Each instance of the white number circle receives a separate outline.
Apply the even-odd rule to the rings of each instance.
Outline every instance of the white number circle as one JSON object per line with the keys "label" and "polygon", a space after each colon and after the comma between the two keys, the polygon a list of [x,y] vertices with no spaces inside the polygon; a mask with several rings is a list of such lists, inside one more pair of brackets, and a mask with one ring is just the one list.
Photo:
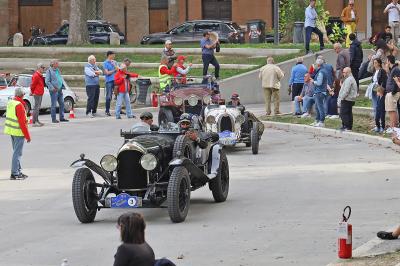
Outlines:
{"label": "white number circle", "polygon": [[136,199],[134,198],[130,198],[128,201],[128,205],[132,207],[136,205]]}

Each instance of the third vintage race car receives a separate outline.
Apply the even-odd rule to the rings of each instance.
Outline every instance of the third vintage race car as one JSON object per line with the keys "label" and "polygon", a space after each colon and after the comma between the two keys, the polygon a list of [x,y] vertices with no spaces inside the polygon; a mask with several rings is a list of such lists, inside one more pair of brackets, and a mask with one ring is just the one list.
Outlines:
{"label": "third vintage race car", "polygon": [[[219,143],[217,134],[207,134],[208,137],[203,139],[208,143],[207,148],[201,149],[191,140],[180,132],[176,124],[169,123],[167,128],[162,128],[157,132],[145,131],[139,132],[133,131],[121,132],[125,142],[115,155],[105,155],[101,160],[99,165],[88,159],[82,154],[80,159],[71,165],[78,168],[75,173],[72,184],[72,197],[74,209],[78,220],[83,223],[89,223],[94,221],[97,211],[104,208],[124,208],[163,207],[165,202],[171,221],[176,222],[181,222],[185,220],[189,209],[191,192],[208,184],[216,202],[222,202],[227,199],[229,187],[229,168],[227,158],[224,151]],[[96,175],[100,177],[102,182],[96,181]]]}
{"label": "third vintage race car", "polygon": [[233,146],[239,143],[245,143],[247,148],[251,146],[253,154],[258,154],[259,142],[264,131],[264,126],[262,122],[250,112],[245,111],[243,106],[234,107],[236,106],[218,105],[209,105],[204,112],[205,131],[219,133],[219,141],[222,145]]}

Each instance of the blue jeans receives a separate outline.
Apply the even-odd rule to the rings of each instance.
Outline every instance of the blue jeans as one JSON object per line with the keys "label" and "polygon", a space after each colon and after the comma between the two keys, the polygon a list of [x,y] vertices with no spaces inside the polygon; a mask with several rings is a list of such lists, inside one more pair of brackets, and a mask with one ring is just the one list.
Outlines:
{"label": "blue jeans", "polygon": [[59,109],[59,114],[60,120],[63,120],[64,118],[64,105],[63,92],[61,91],[55,91],[57,92],[50,91],[51,105],[51,115],[52,121],[55,121],[56,119],[56,111],[57,103],[58,101]]}
{"label": "blue jeans", "polygon": [[110,109],[111,102],[113,93],[114,85],[114,81],[110,81],[105,83],[106,99],[106,113],[109,113]]}
{"label": "blue jeans", "polygon": [[320,46],[321,51],[323,49],[324,49],[323,33],[316,27],[306,27],[305,32],[306,36],[305,41],[306,42],[305,44],[306,52],[309,52],[310,48],[309,45],[310,47],[311,36],[313,32],[317,34],[319,38]]}
{"label": "blue jeans", "polygon": [[122,105],[123,100],[125,104],[127,117],[131,117],[133,116],[131,108],[129,93],[122,93],[120,92],[117,97],[117,100],[115,112],[117,118],[120,117],[120,114],[122,106]]}
{"label": "blue jeans", "polygon": [[326,97],[326,95],[322,93],[316,93],[314,96],[316,113],[316,117],[315,120],[320,122],[324,122],[325,120],[325,111],[324,104]]}
{"label": "blue jeans", "polygon": [[294,100],[295,104],[295,112],[298,113],[308,112],[309,113],[311,108],[314,103],[314,98],[309,96],[304,96],[302,99],[302,107],[301,109],[299,98],[297,95]]}
{"label": "blue jeans", "polygon": [[25,139],[24,137],[16,136],[11,136],[12,145],[13,149],[12,163],[11,168],[11,174],[15,176],[19,175],[21,172],[21,166],[20,162],[22,155],[23,147]]}

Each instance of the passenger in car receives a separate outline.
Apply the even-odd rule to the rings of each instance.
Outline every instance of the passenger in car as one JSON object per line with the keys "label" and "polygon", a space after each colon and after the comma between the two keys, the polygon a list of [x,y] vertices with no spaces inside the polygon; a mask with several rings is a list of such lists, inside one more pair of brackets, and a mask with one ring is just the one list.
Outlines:
{"label": "passenger in car", "polygon": [[140,117],[142,124],[144,124],[148,125],[150,130],[153,131],[157,131],[159,130],[159,126],[153,124],[153,117],[152,113],[148,112],[143,112],[140,116]]}
{"label": "passenger in car", "polygon": [[195,130],[192,126],[192,115],[191,115],[187,113],[183,113],[180,117],[180,121],[178,122],[180,130],[184,134],[190,139],[197,145],[199,146],[199,148],[203,149],[207,148],[208,144],[205,140],[204,136],[202,137],[197,130]]}
{"label": "passenger in car", "polygon": [[231,97],[231,101],[229,101],[227,105],[229,106],[233,106],[237,107],[238,106],[242,106],[242,104],[240,102],[240,98],[238,93],[233,93]]}

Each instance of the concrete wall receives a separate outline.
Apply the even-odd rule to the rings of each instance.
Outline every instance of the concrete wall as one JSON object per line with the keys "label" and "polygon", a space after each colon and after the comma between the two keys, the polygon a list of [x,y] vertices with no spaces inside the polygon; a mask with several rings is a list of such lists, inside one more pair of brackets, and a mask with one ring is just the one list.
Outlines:
{"label": "concrete wall", "polygon": [[[239,93],[242,103],[246,104],[255,103],[265,103],[263,91],[261,87],[261,82],[258,77],[259,73],[259,69],[246,73],[224,80],[220,84],[220,89],[223,95],[227,100],[233,92]],[[281,102],[286,101],[290,101],[290,97],[288,94],[288,84],[292,67],[296,64],[296,59],[277,64],[285,74],[285,76],[281,82],[280,99]],[[333,50],[328,50],[321,53],[324,57],[327,63],[332,64],[335,68],[337,55]],[[314,55],[308,55],[304,57],[304,64],[308,67],[315,62],[316,56]],[[364,50],[364,61],[371,52],[370,50]]]}

